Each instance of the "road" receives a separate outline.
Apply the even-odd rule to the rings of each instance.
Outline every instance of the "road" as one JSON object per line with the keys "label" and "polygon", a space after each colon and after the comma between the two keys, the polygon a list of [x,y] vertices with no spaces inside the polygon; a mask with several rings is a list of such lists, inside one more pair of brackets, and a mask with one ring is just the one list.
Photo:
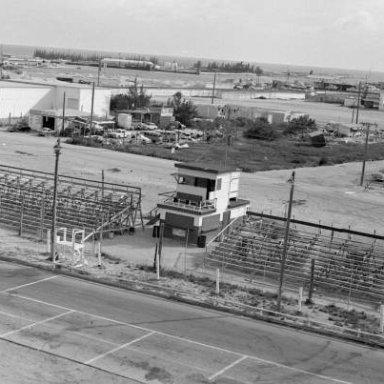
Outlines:
{"label": "road", "polygon": [[0,381],[7,384],[42,383],[90,383],[96,384],[115,383],[195,384],[199,383],[236,384],[271,383],[313,384],[340,383],[348,384],[381,383],[384,374],[383,351],[343,342],[211,310],[203,309],[133,292],[125,291],[46,272],[29,267],[0,262]]}

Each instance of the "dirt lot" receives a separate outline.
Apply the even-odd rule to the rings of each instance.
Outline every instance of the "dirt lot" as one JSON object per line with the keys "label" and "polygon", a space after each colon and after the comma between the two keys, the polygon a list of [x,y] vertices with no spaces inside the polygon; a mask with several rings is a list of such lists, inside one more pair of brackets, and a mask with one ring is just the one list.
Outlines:
{"label": "dirt lot", "polygon": [[[376,230],[378,234],[384,235],[384,227],[382,219],[384,211],[382,204],[384,197],[384,190],[365,191],[359,185],[361,169],[361,163],[350,163],[333,166],[324,166],[316,168],[296,168],[296,184],[294,198],[301,203],[294,206],[293,213],[294,218],[316,222],[320,220],[322,224],[339,226],[369,232]],[[101,179],[101,173],[104,169],[106,181],[138,186],[143,190],[143,213],[147,212],[153,208],[159,200],[158,193],[174,190],[176,186],[172,174],[175,170],[174,161],[116,152],[105,149],[76,146],[63,143],[63,147],[59,165],[59,173],[68,175],[93,179]],[[38,137],[33,134],[13,133],[0,130],[1,164],[50,172],[54,171],[54,156],[53,149],[56,139],[48,137]],[[291,169],[242,174],[240,196],[250,200],[254,211],[262,211],[282,215],[285,211],[285,204],[289,196],[290,185],[287,181],[291,175]],[[367,172],[376,169],[384,168],[384,161],[367,163]]]}

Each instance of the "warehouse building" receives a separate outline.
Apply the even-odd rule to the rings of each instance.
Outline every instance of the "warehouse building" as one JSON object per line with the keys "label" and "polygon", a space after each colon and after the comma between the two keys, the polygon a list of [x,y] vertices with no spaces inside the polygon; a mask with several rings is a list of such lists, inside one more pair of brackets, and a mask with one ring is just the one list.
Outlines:
{"label": "warehouse building", "polygon": [[[92,102],[92,86],[84,84],[61,82],[41,82],[2,80],[0,83],[0,123],[6,124],[13,123],[24,116],[29,116],[31,128],[38,130],[44,127],[51,129],[61,129],[64,103],[64,94],[65,96],[65,106],[64,113],[67,118],[79,116],[90,115]],[[110,101],[113,90],[104,88],[95,87],[93,107],[93,113],[95,117],[104,117],[109,115]]]}

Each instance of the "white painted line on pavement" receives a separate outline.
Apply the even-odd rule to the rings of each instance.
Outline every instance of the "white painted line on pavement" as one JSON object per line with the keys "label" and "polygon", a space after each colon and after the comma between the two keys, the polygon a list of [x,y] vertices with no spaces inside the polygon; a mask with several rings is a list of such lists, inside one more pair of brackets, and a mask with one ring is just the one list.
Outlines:
{"label": "white painted line on pavement", "polygon": [[55,316],[45,319],[41,321],[35,322],[26,326],[20,328],[6,333],[0,335],[0,338],[4,338],[16,333],[33,327],[39,325],[43,324],[52,320],[54,320],[61,317],[69,314],[74,312],[76,311],[70,310],[68,311]]}
{"label": "white painted line on pavement", "polygon": [[22,317],[18,315],[14,315],[14,314],[2,311],[0,311],[0,315],[2,315],[15,318],[20,319],[18,320],[30,321],[29,319]]}
{"label": "white painted line on pavement", "polygon": [[26,287],[32,285],[37,284],[41,282],[47,281],[52,279],[57,278],[57,275],[53,276],[52,276],[42,279],[29,283],[25,284],[10,288],[6,289],[7,290],[0,291],[0,293],[5,293],[10,291],[15,290]]}
{"label": "white painted line on pavement", "polygon": [[149,333],[133,340],[120,346],[113,349],[107,352],[93,358],[84,363],[87,364],[87,365],[106,356],[124,348],[135,343],[144,339],[156,333],[156,332],[153,331]]}
{"label": "white painted line on pavement", "polygon": [[[12,296],[29,301],[35,302],[41,304],[50,306],[67,311],[70,311],[77,312],[81,313],[81,311],[72,310],[72,309],[58,305],[46,302],[40,300],[25,296],[15,293],[11,293]],[[94,315],[88,314],[92,316]]]}
{"label": "white painted line on pavement", "polygon": [[154,331],[150,329],[119,321],[105,317],[96,315],[82,311],[72,310],[69,308],[49,303],[32,298],[30,298],[16,294],[12,295],[28,300],[52,306],[66,310],[71,312],[75,312],[83,314],[97,318],[102,319],[113,322],[117,324],[125,325],[134,328],[149,332],[151,333],[143,337],[145,337],[155,333],[164,336],[185,342],[186,342],[201,346],[219,351],[224,352],[242,357],[244,356],[251,359],[271,365],[297,372],[305,374],[309,376],[316,377],[322,379],[327,380],[331,382],[342,384],[354,384],[354,383],[333,378],[314,373],[301,369],[293,367],[272,361],[259,358],[255,356],[249,356],[222,348],[203,343],[186,338],[181,337],[157,331]]}
{"label": "white painted line on pavement", "polygon": [[245,355],[243,356],[237,360],[225,367],[221,370],[217,372],[213,375],[209,377],[209,380],[212,380],[226,372],[228,370],[232,368],[239,363],[249,357]]}

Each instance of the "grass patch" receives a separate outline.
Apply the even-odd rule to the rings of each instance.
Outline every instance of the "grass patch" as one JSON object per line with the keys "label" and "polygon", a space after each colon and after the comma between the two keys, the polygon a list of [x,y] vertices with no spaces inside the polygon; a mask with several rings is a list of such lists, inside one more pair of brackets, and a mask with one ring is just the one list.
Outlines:
{"label": "grass patch", "polygon": [[[240,131],[230,147],[224,140],[211,142],[201,142],[189,143],[190,148],[177,150],[173,154],[169,148],[154,144],[129,144],[121,145],[115,144],[103,147],[116,151],[186,162],[193,161],[226,165],[239,168],[245,172],[250,172],[283,169],[289,169],[298,167],[308,167],[329,165],[364,160],[364,144],[351,143],[329,144],[325,147],[320,148],[307,145],[300,145],[284,136],[273,141],[266,141],[243,138]],[[383,144],[369,144],[369,160],[384,160]],[[83,141],[77,137],[71,144],[100,147],[100,144],[89,140]]]}

